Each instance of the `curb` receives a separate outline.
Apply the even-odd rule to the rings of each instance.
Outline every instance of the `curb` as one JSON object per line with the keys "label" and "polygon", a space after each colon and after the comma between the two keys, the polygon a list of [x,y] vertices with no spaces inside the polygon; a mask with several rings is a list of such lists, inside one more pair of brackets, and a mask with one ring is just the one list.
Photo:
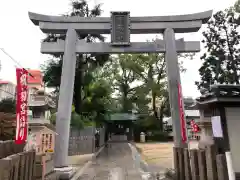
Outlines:
{"label": "curb", "polygon": [[89,167],[92,163],[93,160],[96,159],[96,158],[102,151],[105,147],[105,145],[104,145],[95,153],[94,154],[91,158],[91,160],[90,160],[84,164],[82,168],[79,168],[75,174],[71,179],[72,180],[78,180],[79,177],[82,176],[82,175],[87,168],[89,168]]}
{"label": "curb", "polygon": [[[154,177],[155,179],[155,174],[152,173],[147,162],[144,160],[142,158],[139,151],[138,150],[135,144],[131,143],[127,144],[129,145],[132,152],[132,157],[134,161],[136,161],[136,157],[137,155],[140,159],[138,160],[140,160],[138,169],[141,174],[142,178],[145,179],[149,179],[150,177]],[[164,180],[166,178],[164,177],[160,177],[160,180]],[[138,153],[136,154],[134,156],[134,153]]]}
{"label": "curb", "polygon": [[133,149],[134,149],[134,151],[138,154],[140,162],[139,161],[140,165],[139,163],[140,166],[139,169],[141,169],[141,172],[149,172],[149,168],[147,162],[144,160],[142,158],[139,151],[138,150],[135,144],[131,143],[129,143],[130,148],[132,152],[132,157],[135,161]]}

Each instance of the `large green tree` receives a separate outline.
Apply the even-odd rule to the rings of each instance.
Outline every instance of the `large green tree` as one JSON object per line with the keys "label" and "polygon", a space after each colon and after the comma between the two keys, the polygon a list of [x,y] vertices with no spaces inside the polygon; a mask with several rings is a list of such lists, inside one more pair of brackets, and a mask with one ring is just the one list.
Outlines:
{"label": "large green tree", "polygon": [[106,78],[107,78],[113,89],[113,93],[112,97],[119,103],[116,108],[115,110],[117,111],[124,112],[128,112],[134,109],[135,100],[137,95],[137,90],[139,93],[139,89],[141,86],[138,81],[140,77],[140,76],[133,71],[132,67],[133,63],[132,64],[134,55],[128,54],[120,54],[115,56],[115,55],[111,57],[111,61],[106,64],[103,69],[103,73]]}
{"label": "large green tree", "polygon": [[[150,53],[146,54],[135,54],[132,63],[134,64],[130,67],[134,72],[135,73],[139,75],[141,80],[144,83],[141,87],[141,91],[144,92],[143,96],[149,96],[151,100],[151,103],[149,107],[149,112],[152,117],[154,117],[155,121],[157,124],[158,129],[163,129],[163,117],[166,116],[170,116],[170,110],[168,92],[167,81],[166,62],[164,56],[164,54],[156,53]],[[190,54],[179,54],[179,58],[193,58],[191,57],[195,54],[188,53]],[[185,70],[182,65],[182,61],[179,61],[179,64],[181,72],[184,72]]]}
{"label": "large green tree", "polygon": [[[93,81],[91,73],[98,67],[103,65],[108,59],[108,54],[85,54],[81,55],[77,55],[77,63],[75,76],[74,93],[73,101],[75,109],[78,114],[82,114],[83,109],[83,105],[84,93],[85,92],[84,88],[88,88],[92,81]],[[53,58],[43,65],[44,78],[43,79],[47,87],[52,87],[56,88],[57,93],[59,91],[63,56],[59,54],[55,54]],[[72,9],[70,13],[65,16],[69,16],[92,17],[100,16],[102,11],[100,5],[96,5],[93,9],[90,9],[86,1],[84,0],[74,0],[72,3]],[[84,39],[88,42],[93,42],[97,40],[100,41],[104,41],[104,36],[97,34],[78,34],[78,39]],[[65,39],[66,35],[53,34],[49,34],[44,40],[46,42],[55,42],[59,39]]]}
{"label": "large green tree", "polygon": [[222,83],[231,84],[240,84],[239,76],[240,78],[240,62],[239,60],[240,56],[239,39],[240,41],[239,26],[238,21],[239,1],[234,6],[229,8],[225,10],[216,12],[213,16],[209,21],[206,28],[203,32],[204,39],[203,40],[205,52],[200,59],[204,62],[203,63],[199,70],[199,73],[201,78],[199,82],[196,82],[198,89],[204,88],[208,89],[211,84],[217,83],[224,84]]}
{"label": "large green tree", "polygon": [[[95,70],[93,74],[92,75],[92,80],[90,84],[89,85],[84,87],[84,94],[82,111],[84,116],[92,116],[96,122],[100,122],[100,124],[103,119],[104,121],[104,116],[110,111],[112,103],[112,97],[111,99],[112,89],[110,83],[103,77],[101,75],[99,71]],[[97,68],[100,69],[102,68]]]}
{"label": "large green tree", "polygon": [[4,98],[6,99],[2,99],[0,102],[0,112],[11,113],[16,113],[16,100],[11,98]]}

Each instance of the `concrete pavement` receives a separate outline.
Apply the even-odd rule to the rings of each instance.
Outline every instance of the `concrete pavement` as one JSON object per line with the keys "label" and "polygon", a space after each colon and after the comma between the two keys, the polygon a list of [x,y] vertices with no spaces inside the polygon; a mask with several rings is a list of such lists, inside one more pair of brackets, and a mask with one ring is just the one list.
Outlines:
{"label": "concrete pavement", "polygon": [[116,180],[142,180],[139,170],[135,167],[133,158],[132,157],[132,153],[128,143],[109,143],[109,146],[102,151],[101,151],[99,155],[96,159],[92,161],[92,163],[83,173],[81,177],[79,177],[79,180],[105,180],[109,179]]}

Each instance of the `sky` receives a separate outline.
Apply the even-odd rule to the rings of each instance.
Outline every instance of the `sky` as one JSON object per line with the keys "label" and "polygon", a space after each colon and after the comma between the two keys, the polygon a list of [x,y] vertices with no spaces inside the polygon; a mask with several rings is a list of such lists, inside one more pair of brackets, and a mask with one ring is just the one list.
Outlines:
{"label": "sky", "polygon": [[[40,65],[44,63],[50,56],[40,54],[40,50],[41,40],[46,36],[40,31],[39,27],[35,26],[29,19],[28,15],[28,11],[49,15],[62,15],[71,10],[70,0],[10,0],[0,0],[0,21],[1,25],[0,32],[0,48],[2,48],[16,60],[18,61],[21,66],[15,63],[0,50],[0,60],[1,64],[0,79],[16,82],[15,71],[15,67],[21,67],[35,69],[39,69]],[[102,3],[103,15],[105,17],[110,15],[110,11],[130,11],[132,16],[150,16],[173,15],[195,13],[213,9],[215,12],[226,8],[234,4],[235,0],[146,0],[148,1],[140,0],[89,0],[90,5],[93,5],[97,3]],[[200,51],[193,60],[184,59],[184,67],[188,70],[181,76],[183,95],[186,96],[190,96],[194,98],[198,97],[200,94],[194,84],[195,81],[199,80],[198,70],[201,65],[200,57],[201,53]],[[202,28],[199,32],[186,34],[177,34],[175,38],[183,38],[189,41],[201,41],[203,37],[201,34]],[[135,35],[130,37],[132,41],[144,41],[153,39],[157,35]]]}

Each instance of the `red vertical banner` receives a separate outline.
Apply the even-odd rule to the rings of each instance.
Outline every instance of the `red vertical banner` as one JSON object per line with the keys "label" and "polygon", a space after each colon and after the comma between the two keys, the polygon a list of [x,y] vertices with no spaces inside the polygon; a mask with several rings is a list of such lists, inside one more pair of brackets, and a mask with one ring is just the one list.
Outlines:
{"label": "red vertical banner", "polygon": [[178,83],[178,99],[179,109],[180,115],[181,131],[182,141],[185,143],[187,140],[187,136],[186,125],[185,121],[184,108],[182,94],[182,90],[181,85],[182,84]]}
{"label": "red vertical banner", "polygon": [[190,124],[193,132],[196,133],[200,131],[200,127],[196,124],[194,120],[191,120]]}
{"label": "red vertical banner", "polygon": [[17,86],[16,91],[17,89],[16,106],[16,130],[15,143],[17,144],[21,144],[25,143],[27,139],[28,127],[28,123],[27,119],[28,115],[27,112],[28,108],[27,110],[28,101],[27,103],[28,97],[28,89],[27,82],[28,74],[27,70],[19,68],[16,69]]}

